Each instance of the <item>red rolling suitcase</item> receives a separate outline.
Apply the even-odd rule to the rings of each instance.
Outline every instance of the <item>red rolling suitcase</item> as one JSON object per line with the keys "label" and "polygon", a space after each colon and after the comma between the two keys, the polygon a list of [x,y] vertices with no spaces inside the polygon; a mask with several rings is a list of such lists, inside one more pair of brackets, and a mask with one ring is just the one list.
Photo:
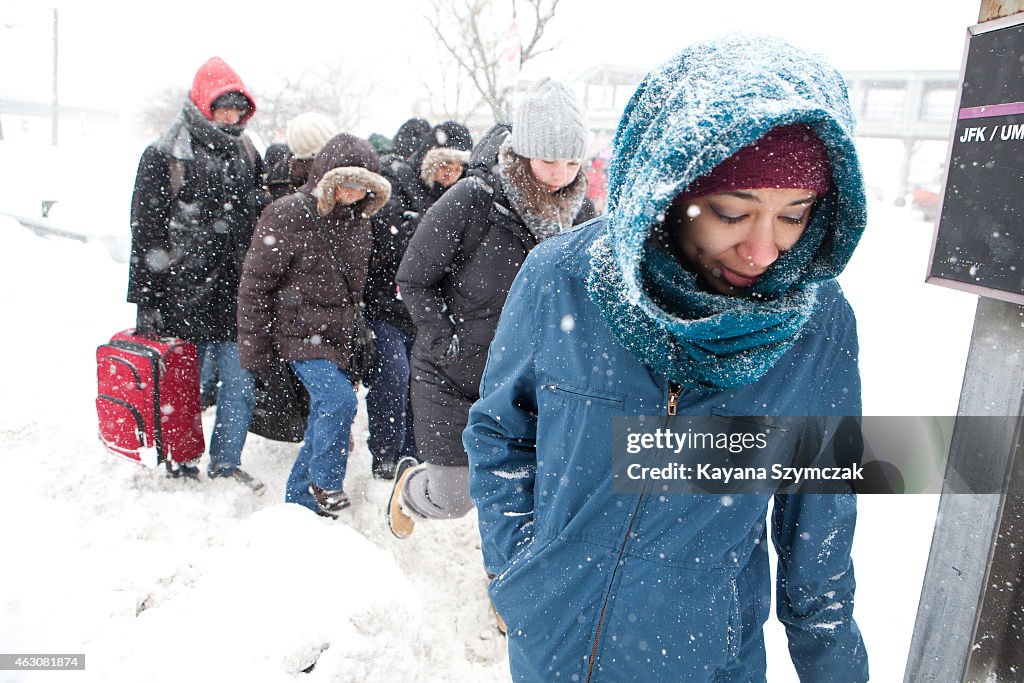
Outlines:
{"label": "red rolling suitcase", "polygon": [[179,339],[169,338],[154,339],[135,335],[133,328],[114,334],[109,342],[97,347],[98,391],[96,402],[99,424],[99,437],[104,446],[113,453],[153,466],[163,463],[172,471],[179,464],[198,459],[205,450],[201,419],[199,388],[199,370],[196,347]]}

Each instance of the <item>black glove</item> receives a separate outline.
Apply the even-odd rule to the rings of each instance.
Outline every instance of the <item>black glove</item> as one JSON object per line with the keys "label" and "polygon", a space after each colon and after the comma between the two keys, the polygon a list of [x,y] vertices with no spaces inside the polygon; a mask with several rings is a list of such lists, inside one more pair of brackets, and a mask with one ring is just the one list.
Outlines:
{"label": "black glove", "polygon": [[158,336],[163,327],[163,321],[161,312],[157,309],[144,306],[140,304],[137,309],[136,334],[144,336],[153,337]]}
{"label": "black glove", "polygon": [[443,359],[446,363],[450,363],[456,360],[461,351],[461,346],[459,338],[457,334],[453,334],[448,347],[443,355]]}
{"label": "black glove", "polygon": [[257,386],[264,387],[269,386],[273,372],[270,365],[266,365],[255,369],[249,369],[249,371],[252,375]]}

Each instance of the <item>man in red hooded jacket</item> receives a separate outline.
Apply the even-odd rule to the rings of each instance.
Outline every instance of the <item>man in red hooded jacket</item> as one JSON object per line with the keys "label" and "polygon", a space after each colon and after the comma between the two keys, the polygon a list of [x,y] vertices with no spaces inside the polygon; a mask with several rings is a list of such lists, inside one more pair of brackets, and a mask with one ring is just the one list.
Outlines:
{"label": "man in red hooded jacket", "polygon": [[[239,467],[253,406],[253,376],[240,365],[236,337],[237,292],[243,262],[253,230],[267,199],[262,186],[262,161],[243,128],[255,111],[254,100],[236,72],[217,56],[200,66],[181,112],[169,129],[143,152],[137,175],[131,211],[132,245],[127,299],[138,306],[137,330],[144,333],[179,337],[196,344],[199,355],[214,363],[219,381],[216,422],[210,442],[209,477],[233,477],[261,493],[264,485]],[[198,477],[198,467],[187,464],[171,473]]]}

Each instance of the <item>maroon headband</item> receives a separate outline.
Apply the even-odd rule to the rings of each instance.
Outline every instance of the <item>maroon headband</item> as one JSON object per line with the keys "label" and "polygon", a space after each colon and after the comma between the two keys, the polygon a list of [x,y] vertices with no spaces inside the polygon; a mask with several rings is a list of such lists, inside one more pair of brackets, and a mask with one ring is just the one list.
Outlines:
{"label": "maroon headband", "polygon": [[752,145],[741,149],[717,166],[709,173],[696,179],[681,195],[680,199],[690,199],[706,195],[746,189],[775,188],[807,189],[813,191],[820,197],[827,193],[831,180],[831,169],[826,148],[818,136],[806,124],[791,124],[774,128]]}

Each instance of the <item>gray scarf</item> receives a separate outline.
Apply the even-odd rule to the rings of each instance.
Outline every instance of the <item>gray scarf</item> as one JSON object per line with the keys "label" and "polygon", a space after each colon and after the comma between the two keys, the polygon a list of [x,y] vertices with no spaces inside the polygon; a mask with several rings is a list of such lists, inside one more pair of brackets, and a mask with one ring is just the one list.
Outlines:
{"label": "gray scarf", "polygon": [[523,221],[530,232],[540,241],[558,234],[571,227],[584,202],[588,185],[585,174],[580,172],[569,185],[553,193],[544,189],[529,169],[529,161],[511,150],[507,141],[499,148],[498,161],[498,174],[503,183],[503,187],[513,209]]}

